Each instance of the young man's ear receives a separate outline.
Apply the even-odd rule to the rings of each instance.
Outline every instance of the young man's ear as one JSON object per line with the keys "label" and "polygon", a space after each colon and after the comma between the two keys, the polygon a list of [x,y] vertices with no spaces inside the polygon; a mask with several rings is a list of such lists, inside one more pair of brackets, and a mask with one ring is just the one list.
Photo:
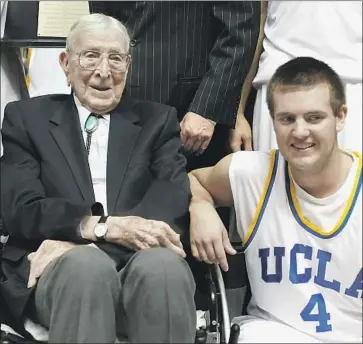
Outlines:
{"label": "young man's ear", "polygon": [[71,86],[70,78],[69,76],[70,62],[68,54],[66,51],[62,51],[59,56],[59,62],[65,74],[67,81],[67,86]]}
{"label": "young man's ear", "polygon": [[347,105],[343,104],[340,109],[336,115],[336,128],[337,132],[341,132],[343,129],[345,124],[345,120],[347,115],[348,110]]}

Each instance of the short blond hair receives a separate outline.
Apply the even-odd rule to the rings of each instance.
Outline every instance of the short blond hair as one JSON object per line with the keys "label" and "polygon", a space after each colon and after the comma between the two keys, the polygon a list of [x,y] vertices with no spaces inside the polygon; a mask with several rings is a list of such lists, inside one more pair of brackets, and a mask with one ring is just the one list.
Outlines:
{"label": "short blond hair", "polygon": [[329,87],[330,93],[330,105],[335,116],[337,115],[342,105],[346,104],[345,88],[338,74],[327,64],[322,61],[309,57],[297,57],[280,66],[273,75],[267,87],[267,104],[271,117],[274,113],[274,107],[273,96],[276,90],[285,91],[292,91],[294,90],[313,87],[319,84],[325,84]]}

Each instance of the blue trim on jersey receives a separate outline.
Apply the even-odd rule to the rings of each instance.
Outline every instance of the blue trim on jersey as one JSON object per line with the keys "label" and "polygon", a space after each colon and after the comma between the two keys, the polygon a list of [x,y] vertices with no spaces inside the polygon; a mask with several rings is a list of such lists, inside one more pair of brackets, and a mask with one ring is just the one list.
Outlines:
{"label": "blue trim on jersey", "polygon": [[269,198],[271,194],[272,188],[276,178],[278,164],[279,158],[279,150],[276,150],[275,158],[273,163],[274,165],[269,184],[267,190],[266,195],[255,225],[253,229],[253,231],[243,248],[243,250],[246,250],[256,234],[258,229],[268,202]]}
{"label": "blue trim on jersey", "polygon": [[285,168],[285,186],[289,204],[292,213],[295,219],[301,227],[310,233],[317,237],[324,239],[329,239],[334,237],[340,233],[345,227],[350,218],[361,190],[362,184],[362,170],[360,171],[360,175],[358,184],[353,198],[352,203],[346,215],[344,220],[339,228],[330,235],[323,235],[310,228],[310,227],[304,224],[299,216],[295,207],[293,203],[291,192],[290,183],[290,179],[288,169],[288,164],[286,161]]}

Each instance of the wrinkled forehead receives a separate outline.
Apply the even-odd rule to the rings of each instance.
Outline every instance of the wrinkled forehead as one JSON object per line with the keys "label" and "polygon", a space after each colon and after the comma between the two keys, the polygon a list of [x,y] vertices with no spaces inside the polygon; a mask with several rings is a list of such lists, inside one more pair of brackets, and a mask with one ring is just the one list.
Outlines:
{"label": "wrinkled forehead", "polygon": [[90,50],[102,52],[110,52],[127,53],[128,48],[125,37],[120,31],[114,28],[107,29],[100,29],[94,30],[90,29],[86,31],[79,32],[75,37],[73,43],[72,49],[75,52],[79,52],[87,50]]}

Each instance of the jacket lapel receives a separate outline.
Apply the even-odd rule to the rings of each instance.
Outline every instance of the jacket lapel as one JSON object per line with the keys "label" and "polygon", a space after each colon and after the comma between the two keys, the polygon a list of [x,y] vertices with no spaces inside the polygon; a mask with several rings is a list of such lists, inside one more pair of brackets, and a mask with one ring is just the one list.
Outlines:
{"label": "jacket lapel", "polygon": [[132,111],[132,104],[128,101],[123,99],[119,106],[111,113],[110,122],[107,162],[107,197],[108,213],[112,215],[115,211],[117,201],[132,153],[141,130],[141,127],[135,124],[138,120],[137,116]]}
{"label": "jacket lapel", "polygon": [[63,107],[62,105],[50,120],[51,124],[50,132],[68,164],[73,175],[77,186],[84,200],[92,202],[95,200],[92,183],[91,175],[80,125],[78,113],[72,96],[68,96]]}

